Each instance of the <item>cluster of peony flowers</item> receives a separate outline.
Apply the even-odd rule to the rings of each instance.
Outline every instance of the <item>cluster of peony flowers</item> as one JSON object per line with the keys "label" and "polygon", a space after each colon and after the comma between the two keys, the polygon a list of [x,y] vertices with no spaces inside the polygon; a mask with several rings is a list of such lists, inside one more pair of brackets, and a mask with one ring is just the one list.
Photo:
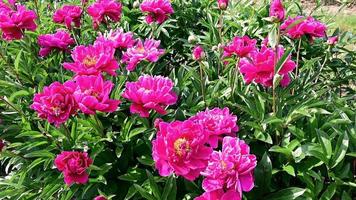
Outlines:
{"label": "cluster of peony flowers", "polygon": [[174,11],[171,5],[170,0],[145,0],[141,3],[140,8],[140,9],[143,13],[147,13],[147,15],[145,19],[148,24],[155,22],[158,24],[160,24],[167,20],[169,16],[169,15],[174,13]]}
{"label": "cluster of peony flowers", "polygon": [[[234,55],[240,59],[236,66],[243,76],[245,83],[248,84],[252,82],[268,87],[272,87],[275,74],[275,67],[284,54],[285,50],[282,45],[278,45],[278,47],[269,48],[267,38],[262,42],[261,48],[257,48],[256,45],[257,41],[255,39],[251,39],[247,36],[239,37],[238,36],[233,38],[233,40],[224,47],[223,58],[230,57]],[[283,21],[285,18],[285,11],[281,0],[272,0],[270,7],[270,16],[274,22],[282,22],[280,29],[286,33],[291,38],[296,39],[306,35],[309,39],[313,40],[314,37],[325,37],[326,26],[320,22],[311,17],[306,17],[298,16],[294,18],[289,17],[287,20]],[[289,55],[278,72],[278,74],[281,78],[280,85],[284,87],[288,86],[290,82],[290,78],[289,73],[293,71],[296,67],[296,63],[292,60],[290,55]],[[329,43],[334,45],[334,39],[329,41]]]}
{"label": "cluster of peony flowers", "polygon": [[86,170],[93,162],[91,158],[89,157],[87,153],[80,152],[74,151],[64,151],[60,153],[62,154],[57,155],[56,159],[54,161],[55,165],[59,171],[63,172],[64,178],[65,183],[70,186],[74,183],[79,184],[84,184],[88,181],[89,177],[89,176]]}
{"label": "cluster of peony flowers", "polygon": [[25,6],[21,5],[15,5],[15,1],[12,1],[11,5],[6,4],[1,1],[0,4],[0,29],[2,32],[2,38],[9,41],[14,40],[22,39],[26,30],[33,31],[35,31],[37,27],[35,20],[37,17],[35,12],[31,10],[27,10]]}
{"label": "cluster of peony flowers", "polygon": [[[200,200],[205,199],[220,199],[223,197],[233,197],[233,199],[241,199],[242,195],[242,191],[249,191],[254,187],[253,172],[256,165],[256,157],[249,153],[249,147],[244,141],[240,140],[236,137],[236,133],[239,129],[236,123],[237,119],[235,115],[231,114],[228,108],[215,108],[201,112],[184,121],[176,121],[168,123],[158,119],[155,123],[157,131],[157,136],[152,142],[152,155],[155,162],[155,166],[161,176],[168,176],[174,174],[181,176],[188,180],[193,181],[201,175],[206,177],[203,182],[203,189],[206,191],[202,196],[195,198]],[[222,139],[222,152],[214,151]],[[215,194],[216,198],[208,197]]]}
{"label": "cluster of peony flowers", "polygon": [[38,43],[41,48],[39,52],[40,57],[44,57],[50,54],[53,50],[57,49],[63,51],[68,51],[69,46],[74,44],[75,42],[74,40],[69,33],[63,30],[57,30],[57,32],[53,34],[44,34],[39,36],[38,39]]}

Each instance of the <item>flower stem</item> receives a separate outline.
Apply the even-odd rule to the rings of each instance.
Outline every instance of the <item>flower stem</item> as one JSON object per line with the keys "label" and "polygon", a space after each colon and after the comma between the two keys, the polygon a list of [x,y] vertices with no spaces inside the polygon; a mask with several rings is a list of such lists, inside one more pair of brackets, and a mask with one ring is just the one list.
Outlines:
{"label": "flower stem", "polygon": [[[225,12],[221,10],[221,12],[219,18],[218,25],[219,41],[220,45],[217,46],[223,46],[224,43],[223,38],[223,12]],[[217,76],[219,79],[220,72],[220,68],[222,68],[222,56],[223,52],[221,48],[218,49],[219,55],[219,59],[220,61],[218,63],[218,69]]]}
{"label": "flower stem", "polygon": [[239,65],[240,57],[237,58],[237,63],[233,71],[233,77],[232,81],[233,81],[232,85],[232,89],[231,94],[232,92],[232,98],[234,98],[234,94],[236,87],[236,81],[238,80],[239,74],[239,68],[238,70]]}
{"label": "flower stem", "polygon": [[[276,69],[276,66],[278,62],[278,54],[279,56],[278,48],[280,40],[280,27],[279,29],[280,24],[278,23],[276,28],[277,30],[276,46],[273,48],[275,48],[274,65],[274,70]],[[275,89],[276,89],[277,85],[274,84],[274,80],[276,73],[276,71],[274,71],[273,82],[272,87],[272,110],[274,115],[276,115],[277,110],[276,107],[276,101],[277,97]]]}
{"label": "flower stem", "polygon": [[[298,42],[297,56],[296,61],[296,66],[295,75],[295,79],[298,79],[298,72],[299,68],[298,70],[299,64],[299,60],[300,54],[301,44],[302,38],[300,38]],[[294,95],[295,90],[293,87],[292,91],[292,95]]]}
{"label": "flower stem", "polygon": [[203,99],[204,105],[206,105],[205,96],[205,91],[204,84],[205,86],[204,81],[203,68],[203,64],[200,60],[199,62],[200,73],[200,77],[201,81],[200,79],[201,85],[201,91]]}

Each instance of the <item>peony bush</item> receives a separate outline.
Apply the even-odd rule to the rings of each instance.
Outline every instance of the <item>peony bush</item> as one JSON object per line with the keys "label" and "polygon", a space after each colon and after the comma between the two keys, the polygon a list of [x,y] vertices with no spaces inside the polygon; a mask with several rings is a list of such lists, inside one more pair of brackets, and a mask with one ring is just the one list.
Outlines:
{"label": "peony bush", "polygon": [[355,97],[355,53],[351,49],[355,41],[353,33],[330,28],[331,19],[316,13],[318,7],[307,13],[299,2],[276,0],[267,2],[216,0],[189,1],[149,0],[96,0],[32,1],[0,0],[0,68],[0,199],[83,199],[106,200],[112,199],[187,200],[246,200],[250,199],[287,200],[352,200],[356,195],[355,170],[356,166]]}

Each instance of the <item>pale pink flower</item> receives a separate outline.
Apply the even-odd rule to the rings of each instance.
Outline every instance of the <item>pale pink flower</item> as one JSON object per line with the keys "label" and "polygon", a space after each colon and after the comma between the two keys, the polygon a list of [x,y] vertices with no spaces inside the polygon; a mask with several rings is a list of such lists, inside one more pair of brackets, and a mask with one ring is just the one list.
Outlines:
{"label": "pale pink flower", "polygon": [[332,45],[334,45],[338,42],[339,38],[338,36],[333,36],[335,37],[329,37],[327,41],[327,44]]}
{"label": "pale pink flower", "polygon": [[80,6],[70,5],[64,5],[63,7],[57,10],[56,11],[53,16],[53,21],[56,23],[58,23],[66,25],[67,28],[70,29],[75,26],[75,27],[79,28],[81,24],[80,19],[81,21],[82,9]]}
{"label": "pale pink flower", "polygon": [[[202,186],[205,191],[209,193],[216,191],[223,190],[226,196],[233,197],[232,199],[242,199],[242,192],[247,192],[251,190],[254,186],[254,178],[253,173],[255,168],[257,164],[255,155],[250,154],[250,150],[248,145],[244,141],[237,138],[227,136],[223,138],[222,151],[215,151],[211,154],[207,168],[200,174],[205,177],[203,181]],[[220,196],[223,193],[219,192]]]}
{"label": "pale pink flower", "polygon": [[76,86],[76,90],[74,91],[73,95],[77,103],[79,108],[83,113],[87,114],[92,115],[96,114],[96,111],[107,112],[113,112],[117,109],[120,102],[120,100],[110,99],[110,93],[114,85],[111,81],[104,81],[101,75],[95,76],[88,76],[82,75],[84,76],[78,76],[73,80],[72,84]]}
{"label": "pale pink flower", "polygon": [[97,0],[97,1],[88,7],[88,14],[92,17],[93,21],[93,24],[94,28],[97,28],[101,22],[107,23],[107,19],[109,19],[113,21],[113,22],[117,22],[120,21],[121,17],[122,9],[122,5],[121,3],[116,1],[117,0]]}
{"label": "pale pink flower", "polygon": [[202,126],[193,122],[190,119],[185,121],[177,121],[170,123],[160,122],[156,139],[152,141],[152,155],[155,162],[155,166],[161,176],[169,176],[173,173],[177,175],[182,176],[188,180],[192,181],[196,179],[202,171],[206,168],[212,149],[205,145],[207,141],[207,137]]}
{"label": "pale pink flower", "polygon": [[31,10],[27,10],[25,6],[19,5],[18,5],[16,10],[11,10],[11,11],[4,9],[6,8],[0,9],[0,29],[2,32],[2,37],[6,40],[15,40],[22,39],[22,38],[24,34],[25,30],[35,31],[37,27],[35,20],[37,17],[35,12]]}
{"label": "pale pink flower", "polygon": [[276,19],[281,22],[282,21],[284,20],[285,16],[285,10],[282,3],[282,0],[270,0],[272,1],[270,7],[269,11],[269,15],[270,17],[274,17]]}
{"label": "pale pink flower", "polygon": [[97,44],[86,46],[81,45],[76,47],[75,48],[72,53],[72,57],[74,61],[72,64],[67,62],[63,64],[64,68],[73,71],[77,75],[98,75],[105,72],[113,76],[116,76],[116,71],[119,67],[118,63],[114,57],[115,49],[110,45],[103,43],[97,43]]}
{"label": "pale pink flower", "polygon": [[169,0],[145,0],[141,3],[140,7],[141,11],[145,13],[148,13],[146,17],[146,22],[149,24],[156,22],[159,24],[160,24],[167,20],[170,14],[174,13],[174,11]]}
{"label": "pale pink flower", "polygon": [[305,35],[311,38],[312,39],[315,37],[324,37],[327,28],[326,25],[317,20],[310,16],[309,17],[297,16],[294,18],[289,17],[287,20],[284,21],[280,28],[290,37],[294,39],[297,39]]}
{"label": "pale pink flower", "polygon": [[233,115],[226,106],[224,109],[216,108],[209,110],[207,107],[206,111],[200,112],[190,118],[190,120],[194,121],[196,123],[201,124],[205,129],[207,135],[208,133],[209,139],[208,143],[214,148],[218,147],[218,142],[221,136],[223,135],[236,136],[236,132],[240,129],[237,125],[237,116]]}
{"label": "pale pink flower", "polygon": [[159,49],[160,42],[158,39],[158,41],[151,39],[146,39],[143,44],[141,40],[137,41],[136,45],[132,47],[127,49],[127,51],[123,53],[122,61],[127,64],[126,69],[129,71],[133,71],[140,62],[142,61],[157,62],[160,56],[164,54],[165,51],[163,49]]}
{"label": "pale pink flower", "polygon": [[[261,50],[250,53],[250,58],[242,58],[239,63],[240,71],[243,75],[244,79],[247,84],[251,83],[253,81],[257,83],[261,84],[266,87],[271,87],[273,84],[274,71],[275,63],[275,51],[272,49],[262,45]],[[296,66],[295,62],[291,60],[290,56],[289,56],[278,73],[278,74],[282,76],[281,85],[284,87],[288,85],[290,81],[290,77],[289,77],[288,73],[292,71]],[[278,57],[277,61],[284,55],[284,50],[283,46],[278,46]]]}
{"label": "pale pink flower", "polygon": [[95,43],[102,42],[106,42],[111,43],[114,48],[119,49],[126,49],[132,47],[134,47],[133,46],[135,42],[134,37],[132,32],[127,32],[125,33],[121,27],[120,29],[113,31],[114,30],[110,30],[110,32],[104,34],[100,34],[97,38],[95,42]]}
{"label": "pale pink flower", "polygon": [[67,51],[69,46],[74,44],[75,42],[69,33],[63,30],[57,30],[57,32],[53,34],[44,34],[39,36],[38,39],[38,43],[41,48],[39,52],[39,56],[43,57],[47,56],[52,50],[57,49],[63,51]]}
{"label": "pale pink flower", "polygon": [[223,57],[229,57],[233,55],[235,55],[239,57],[244,57],[248,56],[248,54],[255,50],[257,41],[255,39],[251,39],[247,36],[240,37],[236,36],[237,37],[234,37],[232,41],[224,47],[224,52]]}
{"label": "pale pink flower", "polygon": [[160,76],[156,76],[144,75],[140,76],[137,82],[127,82],[125,90],[122,96],[132,102],[130,109],[130,113],[138,113],[142,117],[149,117],[149,111],[154,110],[160,114],[165,115],[166,111],[165,109],[168,105],[172,105],[176,103],[177,99],[177,94],[173,91],[174,83],[170,79]]}
{"label": "pale pink flower", "polygon": [[72,151],[64,151],[60,153],[62,154],[57,155],[57,156],[54,162],[55,165],[59,171],[63,172],[64,178],[65,183],[70,186],[74,183],[79,184],[85,184],[88,180],[89,176],[87,172],[86,171],[88,168],[93,162],[91,158],[89,157],[87,153]]}
{"label": "pale pink flower", "polygon": [[75,100],[73,94],[75,88],[68,82],[62,84],[58,82],[54,82],[49,86],[44,88],[42,93],[35,94],[33,100],[33,104],[29,107],[37,112],[39,117],[45,119],[50,123],[54,123],[57,127],[63,123],[67,121],[70,116],[75,114],[77,110],[77,105]]}
{"label": "pale pink flower", "polygon": [[224,10],[226,9],[229,3],[229,0],[218,0],[218,5],[219,9]]}
{"label": "pale pink flower", "polygon": [[205,56],[204,49],[199,45],[195,46],[193,49],[193,53],[192,53],[194,61],[195,60],[200,60],[204,58]]}

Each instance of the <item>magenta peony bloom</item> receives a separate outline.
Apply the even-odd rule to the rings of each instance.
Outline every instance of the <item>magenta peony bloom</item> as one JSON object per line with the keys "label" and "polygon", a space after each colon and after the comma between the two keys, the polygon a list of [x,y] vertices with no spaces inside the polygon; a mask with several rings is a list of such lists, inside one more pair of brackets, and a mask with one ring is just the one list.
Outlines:
{"label": "magenta peony bloom", "polygon": [[82,13],[82,9],[80,6],[68,5],[64,5],[63,7],[55,11],[53,18],[53,21],[56,23],[65,24],[68,29],[72,29],[73,26],[79,28],[81,24],[81,21],[80,23]]}
{"label": "magenta peony bloom", "polygon": [[203,189],[208,193],[214,192],[218,193],[214,195],[221,195],[220,190],[223,190],[225,198],[220,199],[230,199],[225,197],[227,196],[231,199],[242,199],[242,191],[247,192],[251,190],[254,186],[254,180],[253,173],[257,163],[255,155],[250,154],[250,150],[248,145],[242,140],[232,137],[226,136],[223,140],[222,151],[215,151],[211,154],[208,165],[204,172],[200,173],[205,177],[202,184]]}
{"label": "magenta peony bloom", "polygon": [[288,19],[284,21],[280,28],[285,31],[288,36],[294,39],[298,39],[304,35],[306,35],[312,38],[315,37],[324,37],[327,28],[326,25],[316,20],[312,17],[308,17],[298,16],[294,18],[289,17]]}
{"label": "magenta peony bloom", "polygon": [[338,36],[333,36],[335,37],[329,37],[328,41],[327,39],[327,44],[331,45],[335,45],[338,41],[339,37],[338,39]]}
{"label": "magenta peony bloom", "polygon": [[251,39],[247,36],[239,37],[238,36],[233,38],[233,39],[234,40],[224,47],[224,52],[223,57],[230,57],[233,55],[235,55],[239,57],[244,57],[248,56],[248,54],[255,50],[257,41],[255,39]]}
{"label": "magenta peony bloom", "polygon": [[205,56],[204,49],[199,45],[198,45],[194,47],[192,55],[193,55],[193,59],[196,60],[200,60],[204,58]]}
{"label": "magenta peony bloom", "polygon": [[145,0],[141,3],[140,7],[141,11],[145,13],[148,13],[146,17],[146,21],[149,25],[150,24],[154,22],[160,24],[167,20],[169,15],[173,13],[174,13],[174,11],[169,0]]}
{"label": "magenta peony bloom", "polygon": [[[271,87],[273,84],[274,71],[275,61],[274,63],[275,52],[273,49],[262,46],[260,51],[255,51],[251,53],[249,59],[245,58],[241,59],[239,64],[240,68],[240,72],[243,74],[245,82],[248,84],[253,81],[257,83],[261,84],[266,87]],[[288,73],[292,71],[296,66],[295,62],[291,60],[290,55],[283,65],[278,74],[282,76],[281,85],[284,87],[289,84],[290,80]],[[278,60],[283,56],[284,50],[283,46],[278,46]]]}
{"label": "magenta peony bloom", "polygon": [[130,108],[130,113],[138,113],[142,117],[149,117],[149,111],[154,110],[160,114],[165,115],[166,113],[165,107],[175,104],[177,100],[177,96],[173,90],[174,83],[170,79],[160,76],[156,76],[144,75],[140,76],[137,82],[127,82],[125,90],[122,96],[128,100],[132,101]]}
{"label": "magenta peony bloom", "polygon": [[75,42],[71,37],[71,36],[68,32],[61,30],[57,30],[57,32],[53,34],[44,34],[39,36],[38,39],[38,44],[39,44],[41,48],[39,52],[40,57],[44,57],[48,55],[52,50],[57,49],[63,51],[67,51],[69,46],[69,45],[73,45]]}
{"label": "magenta peony bloom", "polygon": [[95,42],[95,43],[100,42],[106,42],[111,43],[112,46],[117,49],[126,49],[132,47],[134,47],[133,46],[135,42],[134,37],[132,32],[129,32],[125,33],[122,28],[119,29],[115,31],[111,30],[110,31],[110,32],[104,34],[100,34],[97,38]]}
{"label": "magenta peony bloom", "polygon": [[68,82],[62,84],[58,82],[53,82],[50,86],[44,87],[43,92],[35,95],[33,99],[33,104],[29,107],[34,110],[35,110],[40,118],[47,119],[49,123],[54,123],[57,127],[61,124],[67,121],[70,116],[76,113],[77,109],[77,105],[74,98],[73,93],[75,88]]}
{"label": "magenta peony bloom", "polygon": [[218,147],[218,142],[221,135],[223,135],[236,136],[236,132],[240,129],[237,125],[237,116],[234,115],[230,113],[229,109],[227,107],[223,109],[217,108],[211,109],[213,110],[206,109],[206,111],[197,113],[196,115],[191,117],[190,120],[194,121],[196,123],[200,124],[204,127],[206,132],[208,135],[209,139],[208,143],[214,148]]}
{"label": "magenta peony bloom", "polygon": [[89,157],[87,153],[78,152],[72,151],[64,151],[56,157],[55,162],[54,160],[55,165],[59,171],[63,172],[64,176],[64,180],[66,184],[70,186],[74,183],[79,184],[85,184],[88,180],[89,175],[88,175],[86,171],[89,166],[93,163],[92,159]]}
{"label": "magenta peony bloom", "polygon": [[160,56],[164,54],[165,51],[163,49],[159,49],[160,41],[158,41],[151,39],[146,39],[143,45],[142,40],[138,40],[135,46],[131,48],[128,48],[126,52],[123,54],[122,61],[126,63],[127,64],[126,69],[129,71],[133,71],[140,62],[145,60],[151,62],[157,62]]}
{"label": "magenta peony bloom", "polygon": [[102,75],[94,76],[88,76],[84,75],[82,76],[78,76],[70,83],[77,87],[73,95],[77,103],[79,108],[83,113],[87,114],[92,115],[96,114],[96,111],[107,112],[114,112],[117,108],[121,101],[108,98],[114,85],[111,81],[104,81]]}
{"label": "magenta peony bloom", "polygon": [[5,142],[1,139],[0,140],[0,154],[2,152],[5,146]]}
{"label": "magenta peony bloom", "polygon": [[230,0],[218,0],[218,5],[219,9],[224,10],[227,8],[229,1]]}
{"label": "magenta peony bloom", "polygon": [[96,197],[95,196],[94,200],[107,200],[107,198],[101,195]]}
{"label": "magenta peony bloom", "polygon": [[207,166],[209,157],[212,152],[211,148],[205,145],[208,139],[201,124],[197,124],[190,120],[184,121],[177,121],[170,123],[160,122],[156,139],[152,141],[153,158],[155,162],[155,166],[161,176],[168,176],[174,173],[183,177],[191,181],[195,180],[199,175]]}
{"label": "magenta peony bloom", "polygon": [[12,9],[9,4],[4,3],[2,0],[0,0],[0,16],[1,14],[5,14],[5,15],[12,11]]}
{"label": "magenta peony bloom", "polygon": [[204,193],[200,196],[195,198],[194,200],[241,200],[241,198],[237,193],[232,190],[229,191],[225,193],[223,189],[218,189],[220,190],[215,190],[210,192],[206,192]]}
{"label": "magenta peony bloom", "polygon": [[22,38],[25,30],[35,31],[37,27],[35,20],[37,17],[34,11],[30,10],[27,10],[25,6],[19,5],[18,5],[16,11],[12,10],[10,11],[6,11],[6,9],[0,9],[0,28],[2,32],[2,37],[6,40],[17,40]]}
{"label": "magenta peony bloom", "polygon": [[111,21],[116,22],[120,21],[121,17],[122,9],[122,5],[121,3],[116,1],[117,0],[97,0],[97,1],[88,7],[88,14],[92,17],[93,21],[93,25],[95,29],[98,27],[101,22],[107,23],[107,18],[113,20]]}
{"label": "magenta peony bloom", "polygon": [[72,71],[78,75],[98,75],[104,72],[116,77],[116,71],[119,67],[118,63],[114,57],[115,50],[110,44],[108,45],[105,43],[97,43],[93,45],[85,46],[81,45],[76,47],[75,48],[72,53],[72,57],[74,61],[73,63],[63,63],[64,68]]}
{"label": "magenta peony bloom", "polygon": [[282,2],[282,0],[272,0],[269,11],[269,16],[272,17],[281,22],[282,21],[284,20],[285,16],[285,12]]}

